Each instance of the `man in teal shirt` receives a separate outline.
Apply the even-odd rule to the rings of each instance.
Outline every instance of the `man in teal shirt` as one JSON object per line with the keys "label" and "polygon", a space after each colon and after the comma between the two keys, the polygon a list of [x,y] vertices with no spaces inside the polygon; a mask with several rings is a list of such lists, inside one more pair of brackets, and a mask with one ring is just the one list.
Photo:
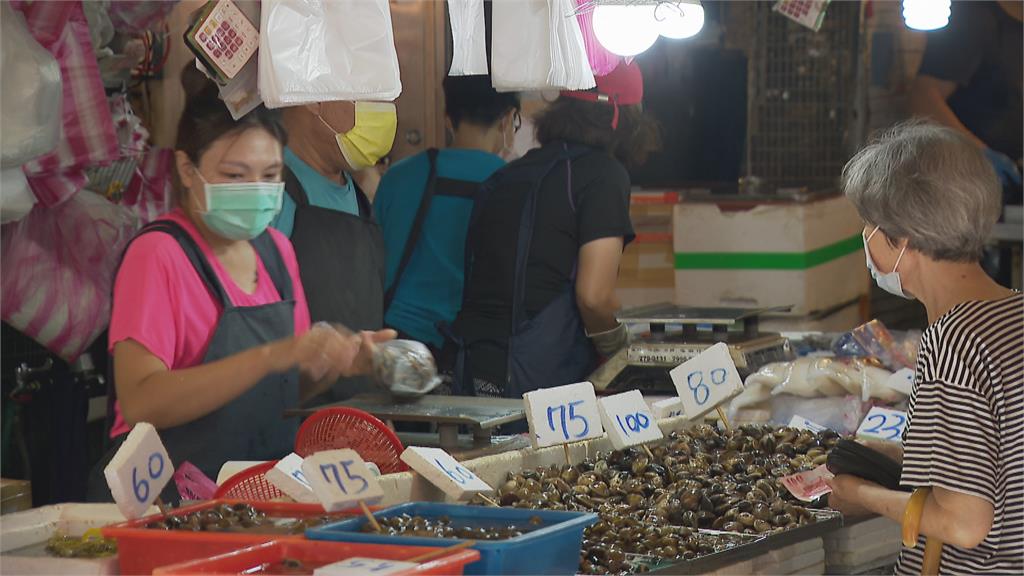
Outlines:
{"label": "man in teal shirt", "polygon": [[[451,134],[451,148],[425,152],[396,163],[383,175],[374,200],[374,211],[383,230],[387,256],[385,285],[392,300],[386,303],[385,325],[397,329],[400,336],[423,342],[438,352],[445,341],[437,325],[451,322],[461,308],[466,234],[475,196],[480,184],[506,163],[499,154],[510,152],[519,119],[519,96],[513,93],[498,93],[492,88],[489,76],[462,76],[445,78],[446,125]],[[418,238],[410,238],[427,188],[434,153],[434,192],[423,218]],[[398,274],[406,250],[410,252],[406,265]]]}

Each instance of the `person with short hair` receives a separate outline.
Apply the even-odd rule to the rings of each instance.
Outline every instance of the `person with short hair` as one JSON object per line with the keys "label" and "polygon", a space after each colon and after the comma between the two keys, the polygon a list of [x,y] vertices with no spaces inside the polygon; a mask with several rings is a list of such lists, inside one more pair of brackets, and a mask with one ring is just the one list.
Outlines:
{"label": "person with short hair", "polygon": [[[900,574],[921,574],[924,536],[944,541],[940,567],[941,573],[1024,573],[1024,423],[1024,296],[989,279],[978,261],[1001,208],[1000,182],[982,151],[961,132],[935,124],[911,123],[898,126],[859,152],[843,169],[843,189],[865,222],[864,235],[867,268],[882,289],[898,296],[919,300],[927,310],[929,325],[922,336],[902,450],[894,449],[888,454],[903,462],[901,484],[911,489],[930,488],[920,523],[921,539],[916,547],[902,549],[896,571]],[[829,506],[850,515],[876,513],[900,522],[912,494],[890,490],[848,474],[830,480]]]}
{"label": "person with short hair", "polygon": [[385,325],[397,330],[400,336],[426,343],[437,355],[446,341],[439,327],[451,323],[461,307],[463,291],[466,231],[480,184],[506,163],[501,154],[509,154],[520,121],[518,93],[497,93],[487,75],[447,76],[444,81],[446,126],[451,136],[451,146],[440,150],[432,149],[394,163],[383,177],[374,200],[374,210],[382,229],[387,253],[385,307]]}

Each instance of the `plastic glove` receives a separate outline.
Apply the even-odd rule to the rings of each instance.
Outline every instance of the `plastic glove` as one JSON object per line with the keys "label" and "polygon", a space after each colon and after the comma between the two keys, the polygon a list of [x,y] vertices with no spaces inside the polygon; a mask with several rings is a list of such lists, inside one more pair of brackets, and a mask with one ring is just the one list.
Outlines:
{"label": "plastic glove", "polygon": [[985,148],[983,152],[991,164],[1004,187],[1011,183],[1019,185],[1022,183],[1021,174],[1013,160],[1005,154],[990,148]]}
{"label": "plastic glove", "polygon": [[620,323],[614,328],[610,330],[594,334],[588,334],[600,356],[605,357],[610,357],[624,347],[625,347],[628,341],[628,331],[625,325]]}

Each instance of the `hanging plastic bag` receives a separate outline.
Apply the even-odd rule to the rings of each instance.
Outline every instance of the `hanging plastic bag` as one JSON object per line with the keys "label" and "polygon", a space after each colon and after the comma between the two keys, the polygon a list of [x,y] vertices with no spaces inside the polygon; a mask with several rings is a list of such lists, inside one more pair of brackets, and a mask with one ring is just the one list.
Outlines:
{"label": "hanging plastic bag", "polygon": [[507,91],[557,89],[578,90],[593,88],[595,83],[577,21],[573,16],[577,8],[574,0],[524,0],[513,2],[493,2],[492,61],[492,82],[496,90]]}
{"label": "hanging plastic bag", "polygon": [[577,17],[588,59],[592,71],[595,76],[603,76],[608,74],[617,67],[623,58],[607,50],[597,39],[593,29],[593,0],[575,0],[580,9]]}
{"label": "hanging plastic bag", "polygon": [[172,12],[179,0],[117,0],[109,3],[107,11],[112,22],[118,30],[134,33],[142,33],[158,22],[166,18]]}
{"label": "hanging plastic bag", "polygon": [[32,37],[23,17],[4,2],[2,6],[0,57],[0,118],[3,128],[1,167],[6,168],[18,167],[26,162],[54,150],[60,136],[61,80],[60,68],[55,58]]}
{"label": "hanging plastic bag", "polygon": [[486,38],[483,0],[448,0],[448,7],[453,43],[453,57],[449,75],[453,76],[474,75],[488,75],[488,68],[486,46]]}
{"label": "hanging plastic bag", "polygon": [[66,361],[73,362],[107,326],[110,314],[112,281],[117,260],[137,228],[137,221],[125,208],[118,206],[91,192],[83,190],[58,206],[49,208],[39,205],[21,221],[3,226],[0,250],[0,314],[3,320],[35,340]]}
{"label": "hanging plastic bag", "polygon": [[268,108],[273,108],[316,102],[344,100],[350,101],[369,100],[392,101],[401,94],[399,67],[388,0],[298,0],[278,1],[264,0],[262,4],[259,58],[259,92]]}
{"label": "hanging plastic bag", "polygon": [[19,220],[31,212],[36,200],[20,167],[0,170],[0,223],[4,224]]}

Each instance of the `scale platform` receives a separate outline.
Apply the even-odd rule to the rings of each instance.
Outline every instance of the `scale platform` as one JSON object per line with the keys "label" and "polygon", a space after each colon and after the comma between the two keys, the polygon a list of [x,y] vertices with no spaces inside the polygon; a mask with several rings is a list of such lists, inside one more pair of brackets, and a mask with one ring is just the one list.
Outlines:
{"label": "scale platform", "polygon": [[[438,432],[429,436],[432,443],[454,454],[468,455],[472,452],[489,451],[492,447],[492,432],[499,426],[526,419],[524,403],[521,399],[431,395],[427,395],[410,402],[397,402],[388,395],[379,394],[362,394],[345,401],[306,409],[294,409],[286,412],[287,416],[308,416],[320,409],[338,406],[352,407],[369,413],[385,421],[417,422],[435,424]],[[467,447],[465,435],[459,436],[459,426],[465,426],[470,431],[472,438]],[[418,445],[425,445],[425,434],[415,434]]]}
{"label": "scale platform", "polygon": [[671,369],[695,357],[709,347],[720,342],[727,344],[739,372],[744,378],[767,363],[789,359],[792,355],[788,340],[777,333],[768,333],[759,331],[759,317],[766,313],[787,311],[790,307],[780,307],[756,309],[728,308],[702,308],[684,307],[671,304],[657,304],[626,310],[618,315],[618,320],[628,326],[649,325],[649,331],[632,338],[629,345],[610,359],[590,377],[597,390],[616,392],[638,389],[644,392],[675,394],[675,388],[668,374]]}

